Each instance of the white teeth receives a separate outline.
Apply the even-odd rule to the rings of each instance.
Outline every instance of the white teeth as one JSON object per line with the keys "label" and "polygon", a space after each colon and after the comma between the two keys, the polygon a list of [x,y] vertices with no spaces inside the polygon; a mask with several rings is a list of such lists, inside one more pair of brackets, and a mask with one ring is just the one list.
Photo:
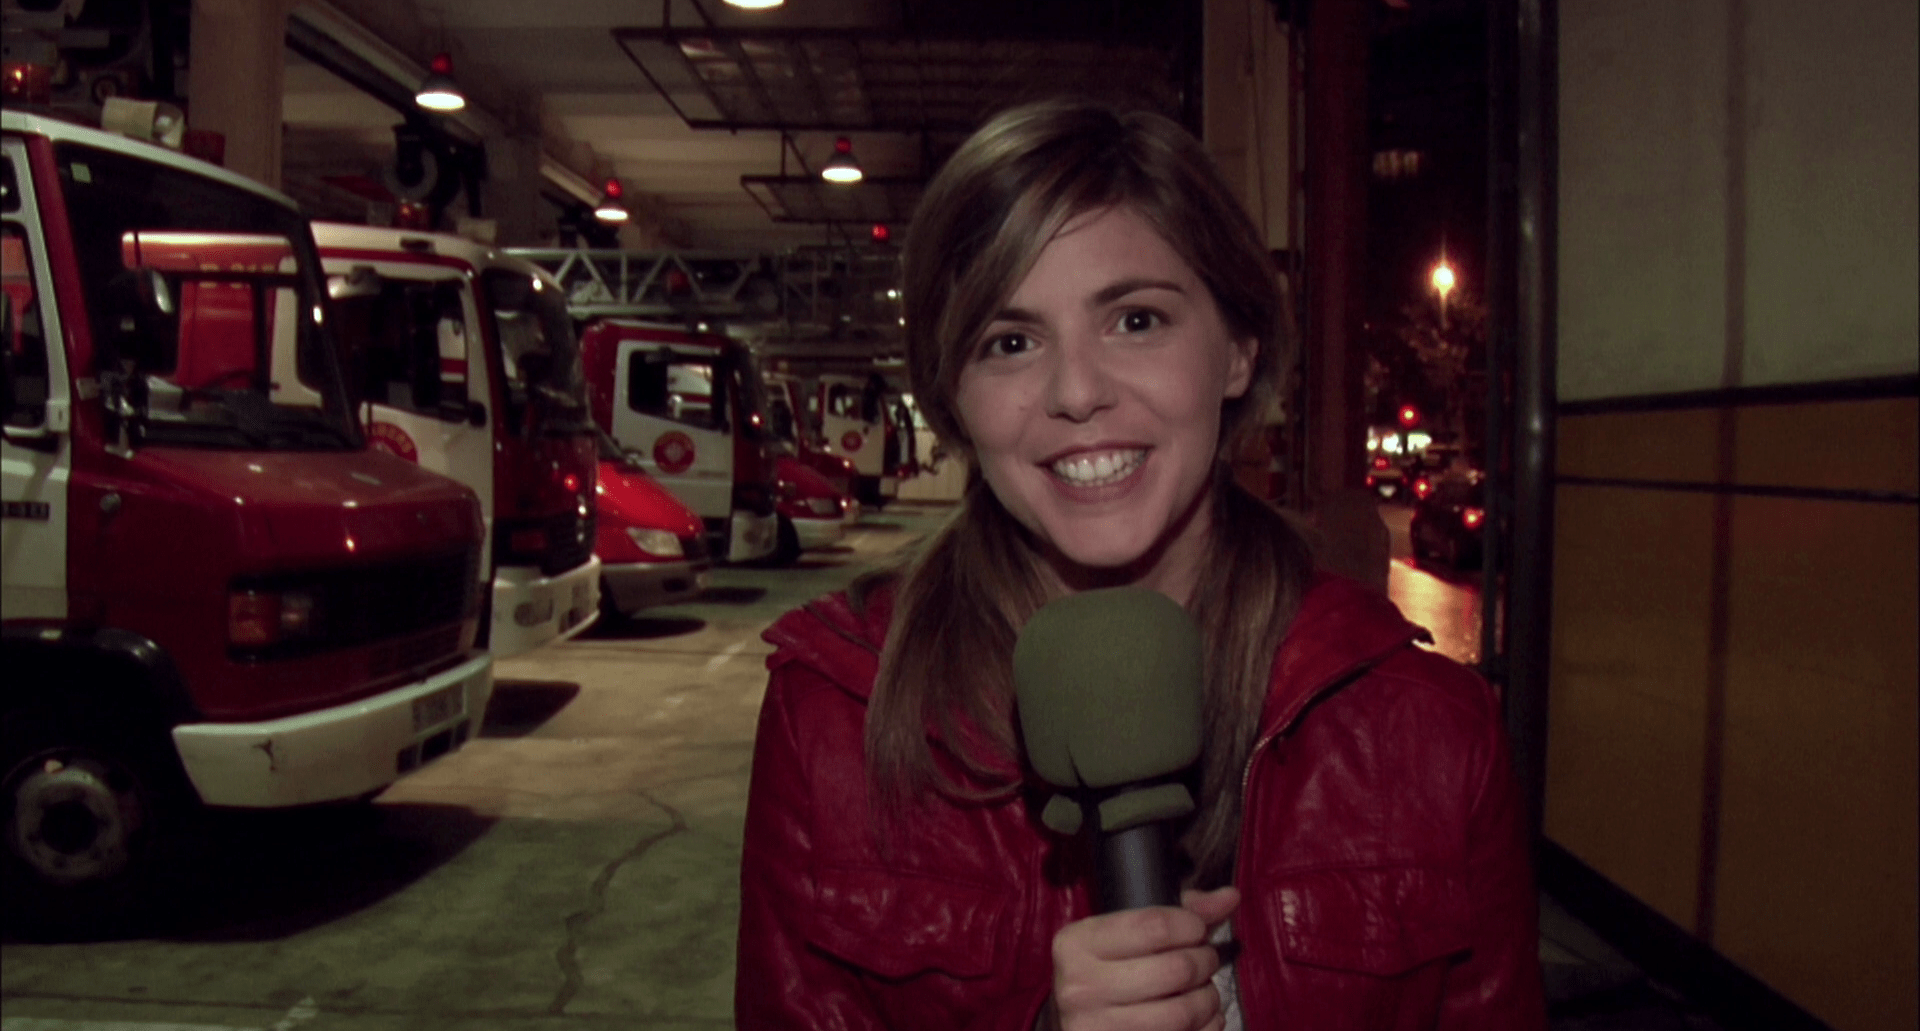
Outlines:
{"label": "white teeth", "polygon": [[1145,448],[1124,451],[1104,452],[1094,456],[1085,454],[1061,459],[1050,467],[1055,475],[1077,486],[1098,486],[1120,481],[1132,473],[1145,460]]}

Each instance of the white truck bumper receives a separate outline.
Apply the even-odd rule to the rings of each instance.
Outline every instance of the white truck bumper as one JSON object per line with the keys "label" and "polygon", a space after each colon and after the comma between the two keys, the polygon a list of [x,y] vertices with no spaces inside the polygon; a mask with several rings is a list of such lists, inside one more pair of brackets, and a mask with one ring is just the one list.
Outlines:
{"label": "white truck bumper", "polygon": [[478,733],[493,686],[493,656],[480,652],[461,664],[423,680],[336,707],[263,722],[182,724],[171,732],[185,770],[204,803],[217,806],[276,808],[353,798],[379,790],[406,773],[454,750]]}
{"label": "white truck bumper", "polygon": [[552,577],[542,575],[538,568],[517,566],[498,568],[493,584],[492,617],[488,649],[498,660],[516,656],[557,640],[564,640],[583,632],[598,619],[601,566],[599,556],[590,556],[588,563]]}

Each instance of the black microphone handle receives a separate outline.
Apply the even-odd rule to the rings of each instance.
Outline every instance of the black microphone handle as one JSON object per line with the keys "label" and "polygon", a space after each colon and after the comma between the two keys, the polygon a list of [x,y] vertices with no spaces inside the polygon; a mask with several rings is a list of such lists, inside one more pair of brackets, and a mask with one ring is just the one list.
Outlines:
{"label": "black microphone handle", "polygon": [[1116,833],[1100,835],[1099,870],[1100,913],[1155,906],[1178,906],[1180,902],[1179,883],[1166,821],[1152,820]]}

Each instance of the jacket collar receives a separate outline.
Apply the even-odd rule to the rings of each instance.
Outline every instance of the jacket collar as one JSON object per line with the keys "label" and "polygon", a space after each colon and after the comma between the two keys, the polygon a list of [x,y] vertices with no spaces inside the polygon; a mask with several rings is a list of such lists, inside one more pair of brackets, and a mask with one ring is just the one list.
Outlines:
{"label": "jacket collar", "polygon": [[[1259,734],[1264,737],[1287,729],[1312,702],[1411,641],[1430,639],[1427,631],[1407,621],[1390,599],[1352,580],[1325,572],[1316,572],[1276,656]],[[768,662],[800,661],[864,702],[871,695],[894,604],[894,584],[885,582],[869,592],[864,611],[856,612],[843,591],[820,597],[782,616],[761,636],[778,649]]]}
{"label": "jacket collar", "polygon": [[1408,621],[1389,598],[1355,580],[1317,570],[1275,657],[1269,695],[1264,707],[1260,735],[1264,737],[1287,730],[1314,701],[1413,641],[1433,641],[1428,631]]}
{"label": "jacket collar", "polygon": [[783,615],[761,635],[778,650],[768,659],[771,668],[785,656],[811,668],[864,702],[871,695],[893,609],[894,585],[890,581],[870,590],[864,612],[855,612],[845,591],[819,597]]}

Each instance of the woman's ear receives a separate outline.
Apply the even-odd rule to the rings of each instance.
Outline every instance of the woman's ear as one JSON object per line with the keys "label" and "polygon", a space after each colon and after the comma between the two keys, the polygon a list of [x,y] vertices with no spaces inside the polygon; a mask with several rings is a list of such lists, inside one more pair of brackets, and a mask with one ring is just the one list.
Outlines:
{"label": "woman's ear", "polygon": [[1244,395],[1251,385],[1259,343],[1254,337],[1231,341],[1230,363],[1224,393],[1224,399],[1238,398]]}

